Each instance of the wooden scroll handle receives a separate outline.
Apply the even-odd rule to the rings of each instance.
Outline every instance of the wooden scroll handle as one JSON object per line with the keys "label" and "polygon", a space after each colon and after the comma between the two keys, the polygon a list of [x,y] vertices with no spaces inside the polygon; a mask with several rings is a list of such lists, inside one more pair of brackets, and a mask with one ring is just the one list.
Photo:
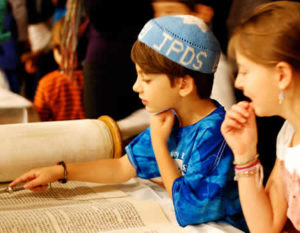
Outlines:
{"label": "wooden scroll handle", "polygon": [[103,115],[98,118],[98,119],[105,123],[108,127],[112,135],[113,139],[113,158],[119,158],[122,156],[123,152],[121,133],[119,128],[115,120],[111,118],[112,117],[105,115]]}

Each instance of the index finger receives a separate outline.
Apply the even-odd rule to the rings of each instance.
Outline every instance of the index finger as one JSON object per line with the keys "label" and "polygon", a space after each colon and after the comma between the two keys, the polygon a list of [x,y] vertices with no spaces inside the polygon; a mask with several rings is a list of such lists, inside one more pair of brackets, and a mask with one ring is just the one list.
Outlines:
{"label": "index finger", "polygon": [[30,172],[29,172],[27,173],[26,173],[20,176],[13,181],[9,184],[10,187],[14,186],[20,183],[25,182],[32,180],[36,178],[36,176]]}

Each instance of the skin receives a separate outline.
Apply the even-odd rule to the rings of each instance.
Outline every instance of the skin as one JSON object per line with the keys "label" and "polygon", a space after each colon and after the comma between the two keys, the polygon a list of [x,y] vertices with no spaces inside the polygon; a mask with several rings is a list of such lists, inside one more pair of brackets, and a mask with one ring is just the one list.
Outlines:
{"label": "skin", "polygon": [[[164,185],[172,199],[172,187],[174,180],[181,176],[181,175],[172,159],[167,146],[167,141],[174,123],[174,116],[171,109],[176,111],[181,126],[187,126],[195,123],[210,113],[216,108],[210,100],[203,100],[198,97],[193,80],[190,76],[181,77],[176,79],[173,86],[167,76],[163,74],[146,74],[136,65],[137,74],[138,74],[135,84],[133,86],[133,90],[138,93],[147,110],[151,113],[161,112],[162,113],[152,115],[150,121],[152,143],[157,162],[159,167]],[[66,164],[68,175],[68,180],[73,180],[104,183],[122,183],[136,176],[136,170],[131,164],[126,154],[118,159],[108,159],[82,163],[72,164]],[[34,191],[42,191],[46,189],[49,183],[56,181],[64,177],[64,171],[62,166],[54,166],[33,169],[17,178],[9,185],[12,186],[22,182],[26,182],[24,186],[26,189],[30,189]],[[169,109],[165,111],[162,110]]]}
{"label": "skin", "polygon": [[[236,56],[239,70],[235,84],[236,88],[241,89],[251,102],[242,101],[234,105],[226,114],[225,119],[221,127],[222,134],[234,153],[235,160],[239,163],[249,160],[255,156],[257,152],[257,130],[255,114],[259,116],[269,116],[278,115],[288,120],[295,128],[296,132],[291,147],[300,143],[299,136],[299,131],[300,127],[299,120],[300,114],[299,103],[300,99],[299,92],[299,73],[295,72],[289,64],[285,62],[279,62],[271,66],[266,66],[256,63],[237,51]],[[257,232],[272,233],[281,232],[286,221],[287,205],[285,197],[281,171],[277,158],[275,165],[269,178],[266,187],[260,187],[257,185],[256,176],[243,177],[238,180],[239,193],[243,211],[249,228],[251,232]],[[278,98],[280,91],[284,91],[286,97],[281,105],[279,103]]]}
{"label": "skin", "polygon": [[198,3],[193,7],[195,8],[194,13],[194,15],[204,20],[204,22],[208,23],[211,22],[212,19],[214,15],[214,9],[211,7],[204,4]]}
{"label": "skin", "polygon": [[157,2],[152,2],[152,7],[154,11],[154,17],[160,17],[170,15],[187,14],[191,14],[191,11],[188,6],[182,3],[173,1],[167,2],[169,1],[165,1],[159,2],[159,1]]}

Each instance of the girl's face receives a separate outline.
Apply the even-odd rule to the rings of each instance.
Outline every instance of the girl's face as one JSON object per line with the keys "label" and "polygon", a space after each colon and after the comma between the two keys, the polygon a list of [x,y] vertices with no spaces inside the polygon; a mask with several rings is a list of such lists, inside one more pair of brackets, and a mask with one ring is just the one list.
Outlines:
{"label": "girl's face", "polygon": [[179,100],[179,86],[175,80],[174,86],[171,86],[171,83],[167,75],[163,74],[145,74],[138,65],[136,65],[137,75],[138,75],[136,81],[133,86],[133,90],[139,94],[139,97],[144,105],[147,111],[151,113],[159,112],[171,108],[175,108],[176,104]]}
{"label": "girl's face", "polygon": [[243,55],[237,51],[236,53],[236,57],[238,68],[238,72],[235,83],[235,87],[243,91],[243,94],[250,99],[251,99],[253,107],[257,116],[268,116],[277,115],[278,102],[278,98],[280,91],[277,85],[276,78],[277,73],[275,67],[266,66],[256,63]]}

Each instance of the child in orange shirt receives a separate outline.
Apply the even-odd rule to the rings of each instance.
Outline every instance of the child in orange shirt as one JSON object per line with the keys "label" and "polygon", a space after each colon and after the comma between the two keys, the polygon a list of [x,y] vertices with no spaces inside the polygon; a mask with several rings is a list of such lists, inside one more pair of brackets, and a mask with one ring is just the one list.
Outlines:
{"label": "child in orange shirt", "polygon": [[[39,115],[41,121],[73,120],[78,119],[84,119],[85,115],[83,105],[83,75],[82,70],[75,70],[71,76],[61,70],[56,70],[44,76],[39,82],[34,99],[34,106]],[[52,41],[53,53],[55,60],[60,67],[62,67],[61,42],[61,34],[64,22],[64,17],[53,26],[52,33]]]}

